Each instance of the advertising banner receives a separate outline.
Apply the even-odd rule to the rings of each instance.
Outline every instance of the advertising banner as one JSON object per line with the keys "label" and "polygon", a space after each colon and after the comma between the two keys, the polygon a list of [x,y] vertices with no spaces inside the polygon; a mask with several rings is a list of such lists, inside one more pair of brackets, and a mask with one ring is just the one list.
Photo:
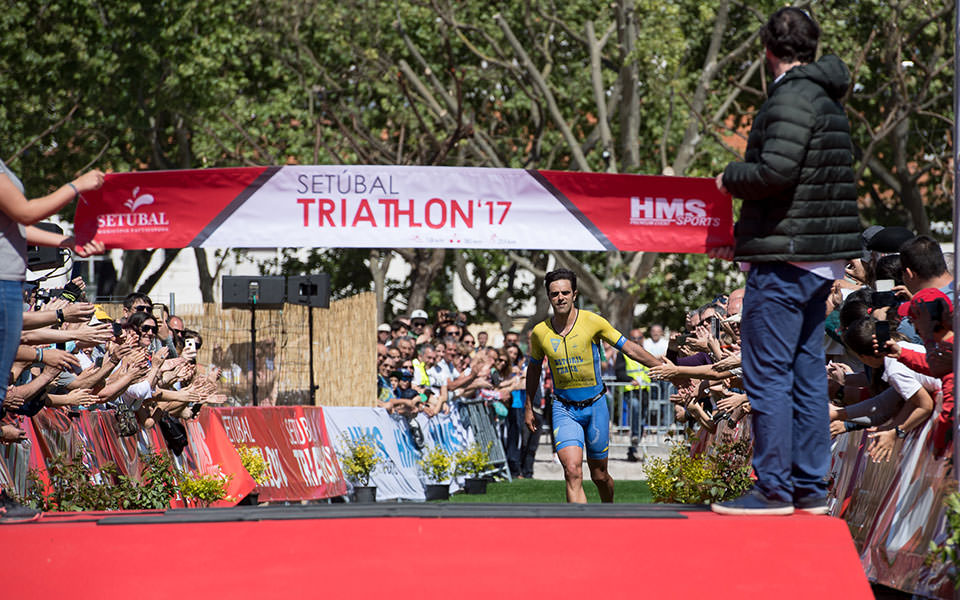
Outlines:
{"label": "advertising banner", "polygon": [[[422,454],[415,444],[406,420],[381,408],[341,407],[324,407],[329,431],[339,455],[342,456],[346,440],[353,441],[368,435],[377,446],[382,461],[371,475],[370,485],[377,486],[377,500],[425,500],[424,483],[434,483],[426,481],[418,464]],[[430,418],[421,413],[416,417],[416,421],[424,435],[424,449],[439,446],[452,455],[468,446],[474,439],[471,431],[462,424],[457,410],[453,409],[447,414],[442,413]],[[461,486],[462,481],[452,480],[450,490],[455,493]]]}
{"label": "advertising banner", "polygon": [[324,407],[329,433],[339,456],[343,456],[347,441],[354,441],[363,437],[369,437],[377,447],[381,462],[372,473],[370,484],[377,487],[377,500],[401,499],[422,501],[426,498],[418,464],[420,453],[416,447],[405,421],[381,408],[353,407]]}
{"label": "advertising banner", "polygon": [[261,454],[268,465],[268,480],[258,486],[259,501],[294,501],[320,499],[346,494],[346,484],[326,429],[324,409],[306,406],[287,406],[283,407],[255,407],[221,408],[201,412],[200,423],[206,436],[215,430],[214,419],[218,419],[230,444],[234,446],[244,445]]}
{"label": "advertising banner", "polygon": [[107,247],[127,249],[205,247],[385,247],[608,250],[701,253],[713,247],[733,244],[732,198],[717,191],[713,178],[701,178],[461,167],[367,166],[293,166],[139,172],[108,174],[102,189],[84,195],[76,210],[75,231],[78,241],[101,240]]}

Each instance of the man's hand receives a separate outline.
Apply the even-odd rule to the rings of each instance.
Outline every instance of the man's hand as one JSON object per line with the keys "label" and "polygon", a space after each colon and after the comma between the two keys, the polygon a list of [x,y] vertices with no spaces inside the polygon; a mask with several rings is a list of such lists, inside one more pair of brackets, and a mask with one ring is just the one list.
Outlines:
{"label": "man's hand", "polygon": [[707,249],[707,257],[729,261],[734,261],[735,251],[734,246],[723,246],[721,247],[713,247]]}
{"label": "man's hand", "polygon": [[66,405],[71,405],[88,406],[102,402],[98,395],[94,394],[91,389],[75,389],[63,396]]}
{"label": "man's hand", "polygon": [[675,377],[679,374],[679,370],[677,366],[673,364],[670,360],[665,357],[662,358],[663,364],[649,368],[650,376],[656,379],[671,379]]}
{"label": "man's hand", "polygon": [[74,303],[69,303],[62,309],[65,321],[68,323],[84,323],[89,322],[95,311],[95,304],[84,302],[76,302]]}
{"label": "man's hand", "polygon": [[729,192],[725,186],[723,182],[723,173],[721,173],[716,176],[715,181],[718,191],[724,194],[729,194]]}
{"label": "man's hand", "polygon": [[71,334],[76,341],[88,344],[95,345],[103,344],[113,339],[112,325],[106,323],[93,326],[86,325],[73,329]]}
{"label": "man's hand", "polygon": [[846,432],[846,426],[844,421],[835,420],[830,422],[829,428],[830,434],[832,438],[837,436]]}
{"label": "man's hand", "polygon": [[536,433],[536,426],[534,413],[532,409],[532,404],[528,403],[525,408],[525,423],[527,427],[532,433]]}
{"label": "man's hand", "polygon": [[18,393],[15,387],[9,387],[5,398],[2,404],[5,410],[9,410],[18,409],[23,406],[25,402],[25,398]]}
{"label": "man's hand", "polygon": [[27,439],[26,431],[13,424],[7,423],[0,426],[0,443],[7,444],[18,443]]}
{"label": "man's hand", "polygon": [[867,450],[874,462],[886,462],[890,460],[896,443],[896,433],[894,429],[878,431],[872,433],[868,433],[868,438],[872,441]]}
{"label": "man's hand", "polygon": [[741,365],[741,356],[738,352],[725,357],[714,363],[713,368],[718,372],[729,371]]}
{"label": "man's hand", "polygon": [[43,352],[42,360],[43,364],[63,370],[72,370],[80,367],[79,359],[72,354],[64,350],[54,349],[47,348]]}

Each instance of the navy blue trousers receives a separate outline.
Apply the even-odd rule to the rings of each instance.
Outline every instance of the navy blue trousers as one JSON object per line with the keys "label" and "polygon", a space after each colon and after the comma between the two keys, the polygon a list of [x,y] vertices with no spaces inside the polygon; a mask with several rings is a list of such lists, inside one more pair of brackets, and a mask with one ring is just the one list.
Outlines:
{"label": "navy blue trousers", "polygon": [[788,263],[755,263],[749,271],[741,323],[743,369],[746,391],[751,404],[754,441],[753,465],[757,478],[757,487],[769,498],[789,502],[804,496],[824,496],[826,492],[825,476],[829,466],[829,427],[827,383],[823,345],[826,300],[833,282]]}

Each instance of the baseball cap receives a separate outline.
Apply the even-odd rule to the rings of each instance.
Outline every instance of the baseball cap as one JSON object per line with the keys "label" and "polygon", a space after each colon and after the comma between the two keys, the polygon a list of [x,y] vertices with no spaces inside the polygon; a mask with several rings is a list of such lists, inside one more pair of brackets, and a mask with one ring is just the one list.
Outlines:
{"label": "baseball cap", "polygon": [[95,305],[95,309],[92,320],[91,318],[90,324],[94,325],[105,322],[112,322],[113,318],[105,311],[101,305]]}
{"label": "baseball cap", "polygon": [[950,311],[953,312],[953,305],[951,299],[938,288],[926,288],[919,291],[911,300],[900,305],[897,312],[901,316],[908,316],[910,312],[918,310],[923,303],[934,302],[939,299],[944,300]]}
{"label": "baseball cap", "polygon": [[417,309],[412,312],[410,317],[411,321],[417,319],[428,320],[428,316],[425,311],[421,309]]}
{"label": "baseball cap", "polygon": [[390,332],[391,328],[389,324],[387,323],[382,323],[378,326],[377,331],[380,332]]}
{"label": "baseball cap", "polygon": [[866,249],[873,251],[884,253],[898,253],[901,246],[906,242],[916,237],[912,231],[902,226],[893,226],[889,227],[884,227],[879,231],[875,232],[866,242]]}

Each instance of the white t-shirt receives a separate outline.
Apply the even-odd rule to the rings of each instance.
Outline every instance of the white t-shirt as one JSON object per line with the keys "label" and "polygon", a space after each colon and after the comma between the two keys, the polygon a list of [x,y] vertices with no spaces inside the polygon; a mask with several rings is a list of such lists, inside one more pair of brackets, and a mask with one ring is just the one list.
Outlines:
{"label": "white t-shirt", "polygon": [[659,341],[655,342],[650,338],[646,338],[643,340],[642,347],[648,352],[655,357],[661,357],[667,354],[669,341],[665,336],[662,336]]}
{"label": "white t-shirt", "polygon": [[[908,400],[922,387],[934,396],[942,388],[940,379],[916,372],[894,358],[884,357],[884,371],[882,379],[895,389],[904,400]],[[925,348],[921,345],[905,342],[898,342],[901,347],[925,353]]]}

